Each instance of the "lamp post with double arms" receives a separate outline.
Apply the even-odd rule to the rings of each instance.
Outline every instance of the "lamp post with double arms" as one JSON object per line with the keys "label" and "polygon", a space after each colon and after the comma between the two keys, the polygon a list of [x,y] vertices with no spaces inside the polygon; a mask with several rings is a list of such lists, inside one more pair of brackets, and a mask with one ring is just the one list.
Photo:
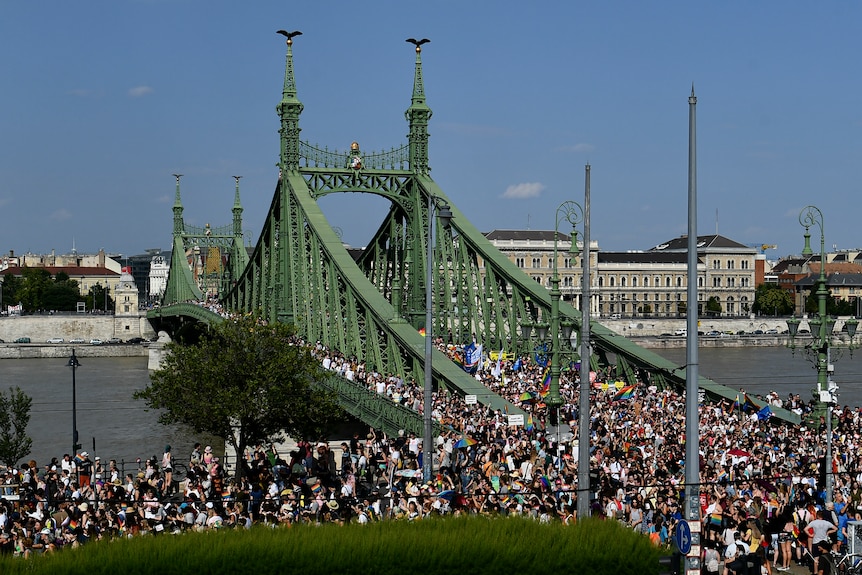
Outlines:
{"label": "lamp post with double arms", "polygon": [[438,206],[437,202],[441,199],[429,193],[427,211],[427,232],[425,322],[425,341],[423,407],[423,478],[425,482],[431,481],[432,471],[432,461],[434,456],[432,410],[433,396],[432,357],[433,343],[433,305],[434,231],[434,223],[436,218],[447,229],[453,216],[449,205],[444,201]]}
{"label": "lamp post with double arms", "polygon": [[[561,324],[559,312],[559,305],[561,297],[560,284],[560,278],[558,268],[558,244],[560,223],[565,219],[572,227],[569,252],[577,255],[577,226],[584,220],[584,213],[582,207],[574,201],[565,201],[556,209],[553,255],[553,271],[551,279],[551,311],[550,326],[551,348],[550,382],[549,391],[545,401],[548,408],[548,413],[555,413],[555,419],[559,428],[559,410],[563,403],[560,393],[560,377],[561,373],[560,352],[560,338]],[[568,341],[571,336],[572,326],[567,324],[564,335]]]}
{"label": "lamp post with double arms", "polygon": [[[837,387],[831,380],[832,367],[831,362],[831,349],[836,346],[832,341],[832,335],[835,319],[827,315],[827,304],[828,290],[827,286],[824,218],[822,212],[816,206],[808,205],[800,212],[799,222],[805,229],[803,255],[810,258],[814,253],[810,244],[810,227],[817,226],[820,230],[820,265],[814,293],[817,299],[818,310],[816,317],[809,317],[812,341],[805,349],[813,355],[817,372],[817,386],[813,394],[816,401],[816,406],[813,412],[813,425],[819,425],[819,420],[825,411],[826,434],[824,466],[826,501],[831,502],[833,497],[832,454],[832,404],[836,402],[835,394]],[[851,351],[855,348],[853,341],[858,325],[857,319],[853,317],[845,321],[849,342],[845,347]],[[795,337],[798,332],[800,320],[794,316],[787,320],[791,349],[795,349]]]}

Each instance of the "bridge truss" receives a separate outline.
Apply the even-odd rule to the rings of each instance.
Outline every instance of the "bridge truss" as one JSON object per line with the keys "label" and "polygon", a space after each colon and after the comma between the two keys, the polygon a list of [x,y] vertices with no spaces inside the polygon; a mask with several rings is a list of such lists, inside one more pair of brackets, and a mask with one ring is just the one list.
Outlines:
{"label": "bridge truss", "polygon": [[[344,152],[312,147],[299,139],[299,120],[303,107],[297,96],[292,53],[292,38],[288,38],[283,95],[277,109],[281,124],[280,173],[262,231],[250,255],[242,246],[238,185],[230,247],[225,247],[224,268],[220,271],[219,298],[225,307],[236,312],[257,312],[270,321],[292,322],[306,342],[319,342],[382,373],[398,374],[422,383],[424,376],[424,337],[419,330],[425,327],[426,259],[429,223],[429,201],[448,203],[454,216],[448,228],[435,223],[432,270],[432,334],[452,335],[457,344],[476,338],[488,351],[527,352],[533,344],[519,341],[520,326],[550,320],[551,294],[494,247],[429,177],[427,128],[432,113],[425,100],[420,49],[417,45],[411,103],[405,114],[409,123],[408,144],[387,151],[365,154],[356,141]],[[591,321],[591,364],[598,369],[614,366],[616,377],[630,383],[647,380],[660,388],[685,389],[685,369]],[[390,206],[375,234],[359,253],[347,249],[318,206],[317,199],[333,193],[371,193],[388,199]],[[187,263],[189,246],[206,245],[197,231],[183,232],[178,178],[175,208],[174,253],[164,306],[205,296]],[[464,395],[475,395],[480,403],[511,413],[524,412],[488,390],[443,353],[434,350],[432,365],[434,385]],[[422,430],[419,417],[391,413],[391,400],[348,400],[341,389],[342,405],[355,415],[390,432],[401,429]],[[699,385],[707,395],[733,400],[737,392],[702,377]],[[581,314],[567,302],[560,302],[560,319],[579,332]],[[776,415],[793,421],[795,414],[776,409]],[[150,317],[172,313],[165,307]],[[334,389],[345,383],[327,383]]]}

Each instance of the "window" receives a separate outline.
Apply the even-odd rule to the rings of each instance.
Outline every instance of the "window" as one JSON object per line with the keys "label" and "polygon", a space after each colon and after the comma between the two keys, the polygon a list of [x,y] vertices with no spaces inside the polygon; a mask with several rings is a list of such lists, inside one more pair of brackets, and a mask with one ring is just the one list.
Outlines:
{"label": "window", "polygon": [[524,268],[525,266],[525,258],[521,257],[517,257],[516,259],[515,257],[515,262],[516,266],[520,268]]}
{"label": "window", "polygon": [[716,287],[721,287],[721,278],[719,277],[713,277],[713,287],[718,288]]}
{"label": "window", "polygon": [[671,286],[671,277],[669,276],[665,278],[665,287],[670,288]]}
{"label": "window", "polygon": [[572,266],[572,258],[568,258],[568,257],[564,259],[564,267],[567,268],[571,268]]}
{"label": "window", "polygon": [[728,260],[727,263],[727,269],[735,269],[735,262],[732,260]]}
{"label": "window", "polygon": [[727,287],[735,287],[735,279],[734,277],[730,277],[729,279],[728,277],[728,283]]}
{"label": "window", "polygon": [[632,279],[632,287],[637,287],[638,285],[638,280],[637,276],[634,276]]}
{"label": "window", "polygon": [[621,276],[620,283],[621,287],[626,287],[627,283],[627,279],[624,275],[622,278]]}
{"label": "window", "polygon": [[602,276],[601,275],[598,279],[598,287],[604,287],[604,277]]}
{"label": "window", "polygon": [[682,279],[681,277],[677,277],[676,280],[676,287],[678,288],[682,287]]}
{"label": "window", "polygon": [[563,278],[563,286],[565,287],[569,287],[569,288],[573,286],[573,278],[570,276],[566,276],[564,277]]}
{"label": "window", "polygon": [[540,268],[541,266],[541,258],[532,258],[532,268]]}
{"label": "window", "polygon": [[747,260],[742,260],[740,263],[740,269],[746,270],[749,269],[749,261]]}
{"label": "window", "polygon": [[721,269],[720,265],[720,261],[716,259],[717,260],[713,260],[712,265],[713,269],[717,269],[715,270]]}
{"label": "window", "polygon": [[698,284],[697,284],[700,288],[704,287],[704,278],[702,277],[698,277]]}
{"label": "window", "polygon": [[614,287],[616,284],[616,280],[615,276],[611,276],[609,281],[610,281],[609,285],[611,286],[609,287]]}

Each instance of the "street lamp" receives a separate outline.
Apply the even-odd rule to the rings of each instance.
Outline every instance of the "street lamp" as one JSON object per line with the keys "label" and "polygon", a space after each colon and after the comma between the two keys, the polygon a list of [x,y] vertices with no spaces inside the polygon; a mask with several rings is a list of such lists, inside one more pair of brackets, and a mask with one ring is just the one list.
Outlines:
{"label": "street lamp", "polygon": [[81,366],[75,353],[74,348],[67,364],[72,370],[72,437],[73,441],[72,446],[72,456],[77,453],[78,445],[78,436],[76,416],[76,369]]}
{"label": "street lamp", "polygon": [[[559,226],[562,220],[567,221],[572,227],[569,252],[573,254],[578,254],[576,226],[584,220],[584,212],[582,207],[574,201],[566,201],[556,209],[553,257],[553,274],[551,280],[551,308],[550,329],[551,345],[550,390],[545,400],[549,414],[555,411],[558,434],[559,432],[559,409],[563,403],[559,387],[561,370],[560,361],[560,336],[561,324],[559,314],[559,304],[561,297],[558,267],[558,246]],[[573,326],[566,324],[564,335],[569,342]],[[559,444],[557,448],[559,453]]]}
{"label": "street lamp", "polygon": [[[815,426],[825,409],[826,428],[825,485],[827,502],[832,502],[832,405],[836,400],[835,393],[838,387],[830,379],[834,370],[831,364],[831,348],[837,347],[832,341],[832,334],[836,318],[827,316],[827,278],[825,270],[826,257],[825,246],[824,220],[822,212],[816,206],[808,205],[800,212],[799,222],[805,228],[803,256],[812,256],[813,252],[810,245],[810,228],[815,225],[820,228],[820,266],[818,278],[815,280],[818,309],[817,315],[809,319],[812,341],[804,350],[814,356],[817,372],[817,387],[813,394],[817,403],[813,416]],[[793,315],[787,322],[790,339],[789,345],[795,352],[795,338],[801,321]],[[850,340],[846,347],[852,352],[855,347],[853,342],[859,322],[854,317],[845,321]]]}
{"label": "street lamp", "polygon": [[438,206],[437,201],[441,199],[429,193],[428,202],[426,273],[425,326],[424,388],[423,407],[423,478],[425,482],[431,481],[432,471],[432,461],[434,454],[433,446],[432,405],[433,386],[432,367],[433,332],[432,326],[433,318],[433,275],[432,270],[434,266],[434,222],[436,217],[444,228],[448,228],[453,216],[449,205],[444,201]]}

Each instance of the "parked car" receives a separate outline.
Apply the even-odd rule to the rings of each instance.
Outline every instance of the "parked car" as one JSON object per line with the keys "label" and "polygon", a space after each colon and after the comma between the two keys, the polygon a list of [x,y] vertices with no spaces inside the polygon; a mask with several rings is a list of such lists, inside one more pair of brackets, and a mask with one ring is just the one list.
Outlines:
{"label": "parked car", "polygon": [[59,344],[64,343],[64,338],[56,337],[52,337],[54,338],[49,338],[46,342],[46,343],[53,344]]}
{"label": "parked car", "polygon": [[678,329],[674,331],[674,335],[679,336],[686,336],[687,334],[687,328],[681,328],[683,329]]}
{"label": "parked car", "polygon": [[16,339],[15,338],[14,343],[31,343],[31,339],[28,337],[20,337]]}
{"label": "parked car", "polygon": [[121,344],[124,342],[119,338],[111,338],[104,343],[111,345],[116,345]]}
{"label": "parked car", "polygon": [[721,337],[722,333],[721,332],[716,330],[708,331],[705,335],[708,337]]}
{"label": "parked car", "polygon": [[87,342],[82,338],[72,338],[74,339],[70,339],[69,342],[71,344],[83,344]]}
{"label": "parked car", "polygon": [[776,328],[771,328],[773,329],[768,329],[766,332],[766,334],[771,334],[769,335],[775,334],[779,334],[779,330]]}
{"label": "parked car", "polygon": [[102,340],[95,338],[90,340],[90,345],[102,345]]}
{"label": "parked car", "polygon": [[139,337],[135,337],[128,339],[125,344],[139,344],[146,340],[143,339],[145,338]]}
{"label": "parked car", "polygon": [[4,343],[6,342],[2,339],[0,339],[0,343]]}

